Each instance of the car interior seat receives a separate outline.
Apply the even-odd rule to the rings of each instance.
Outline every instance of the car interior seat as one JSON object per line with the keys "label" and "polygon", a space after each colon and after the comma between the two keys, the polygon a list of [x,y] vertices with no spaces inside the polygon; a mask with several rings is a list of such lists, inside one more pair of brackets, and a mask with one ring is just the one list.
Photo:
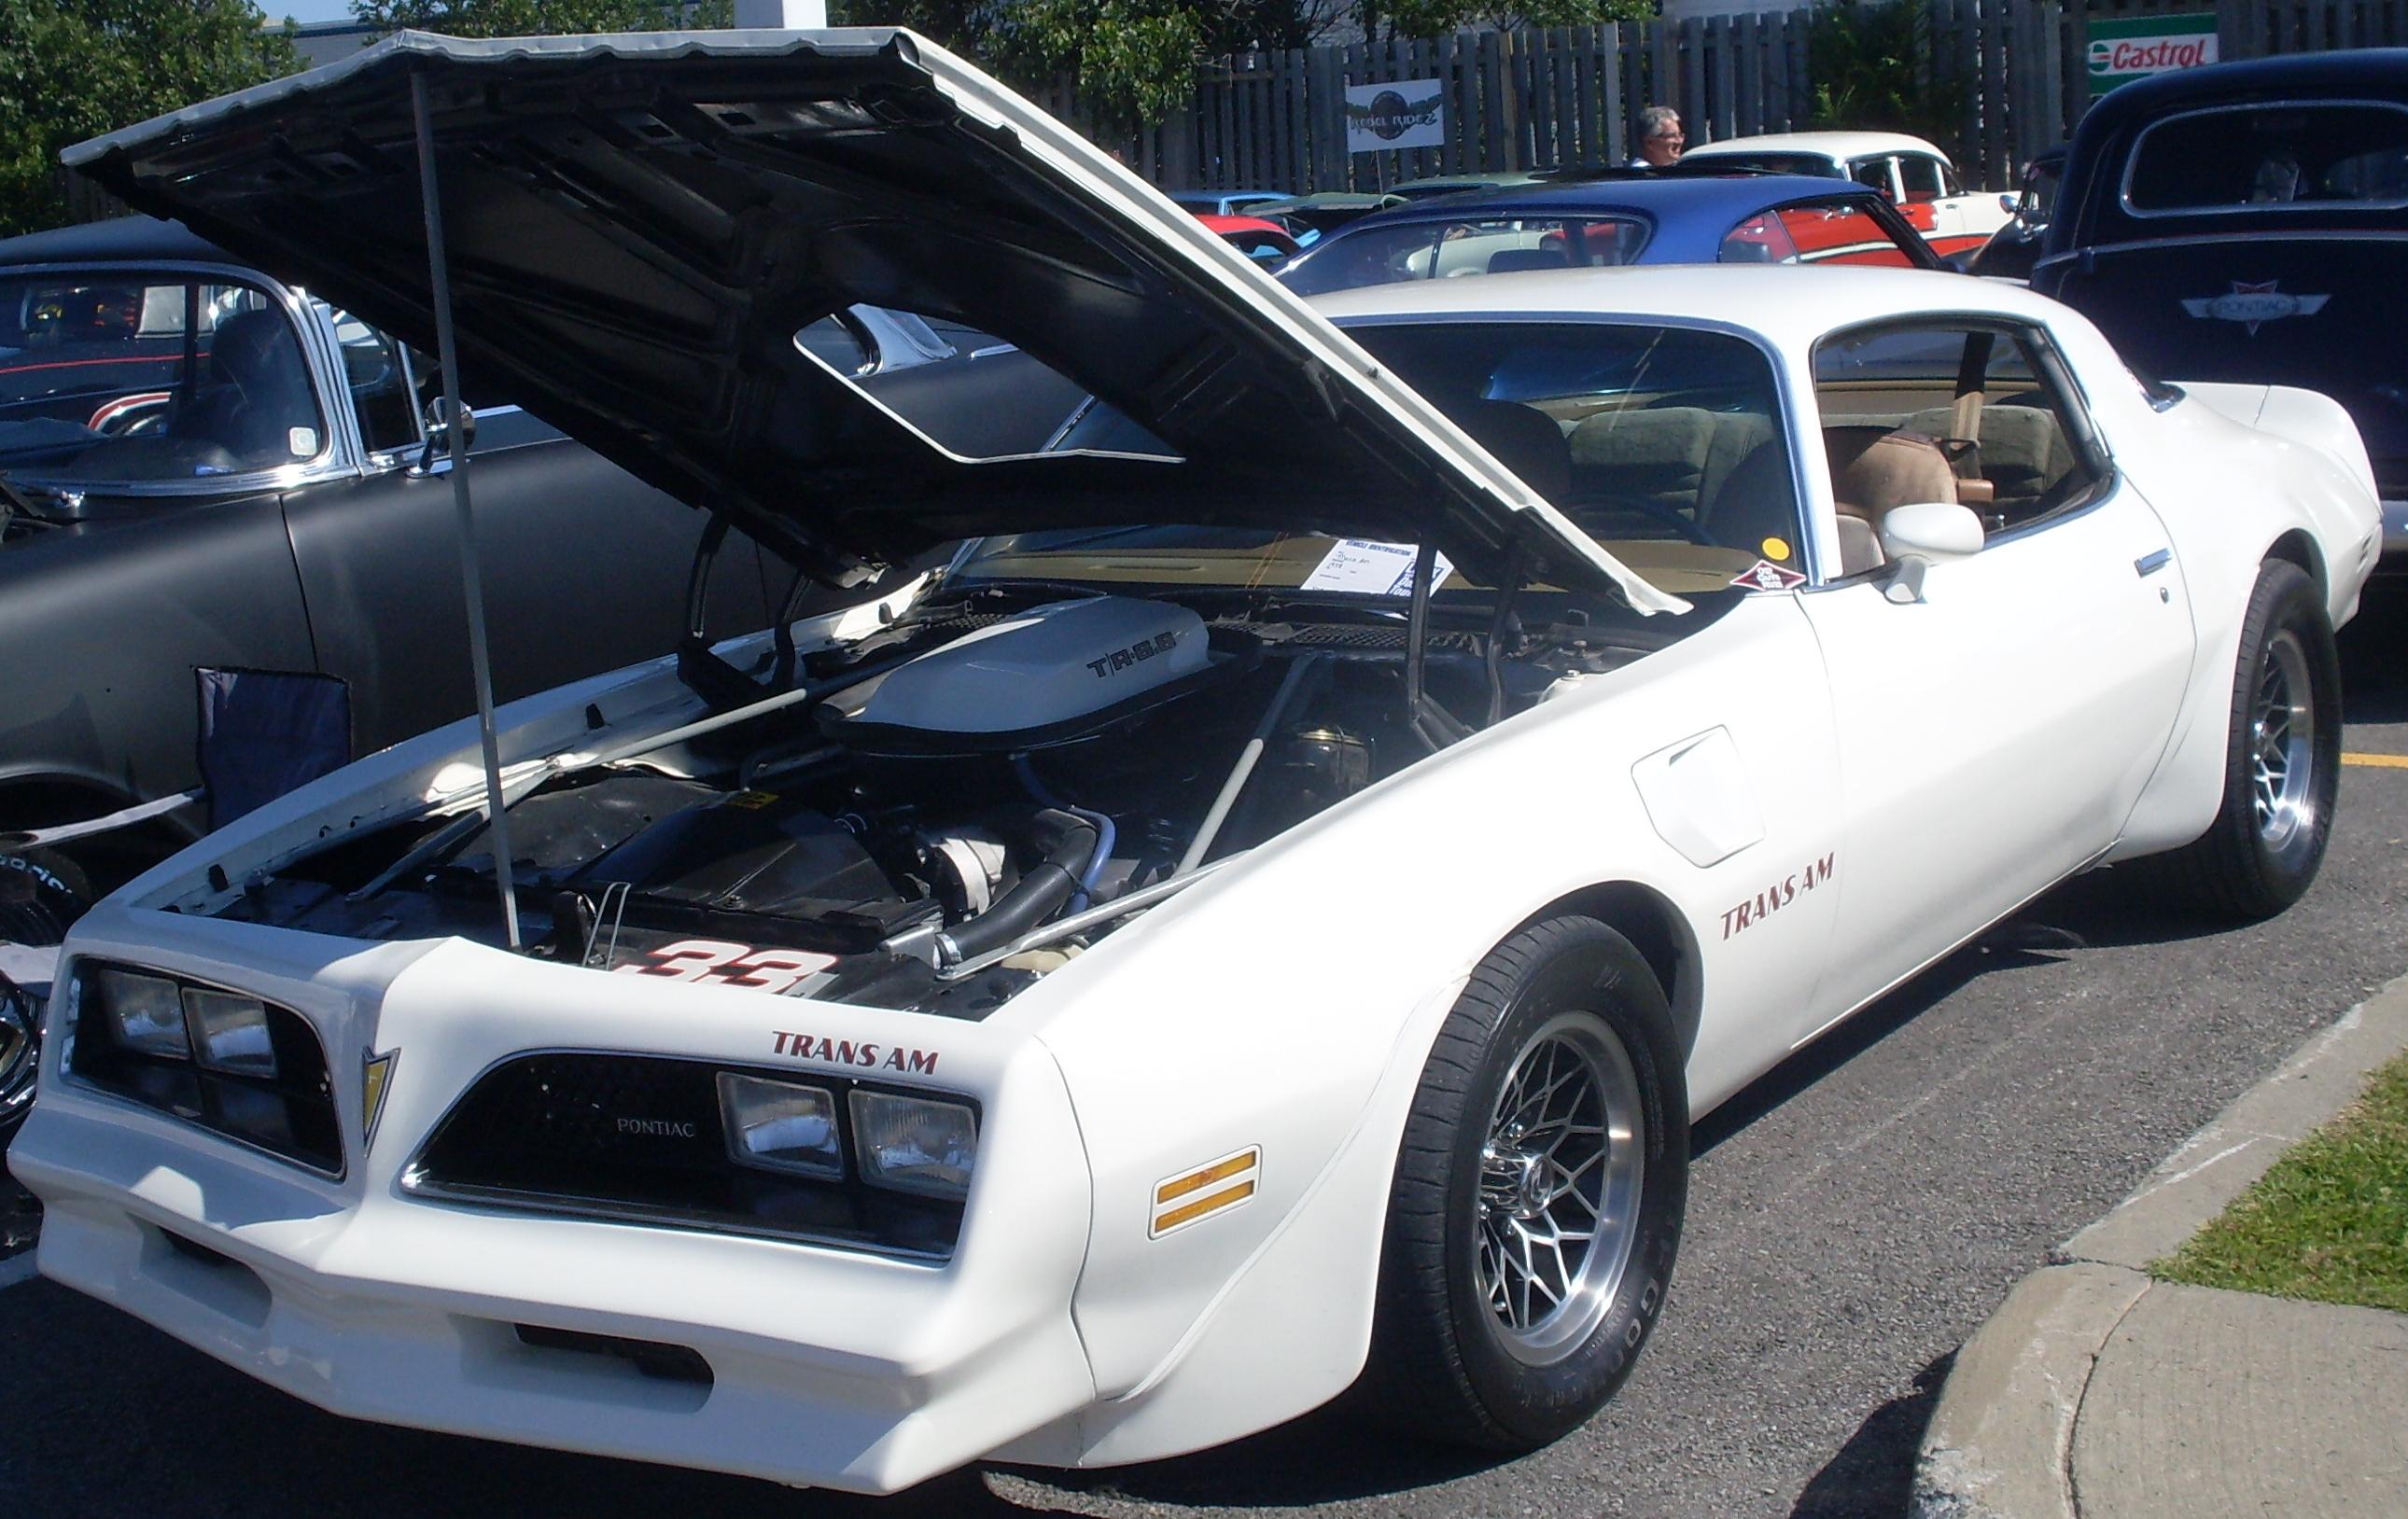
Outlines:
{"label": "car interior seat", "polygon": [[214,329],[208,356],[215,383],[169,430],[178,437],[208,438],[228,450],[241,468],[265,468],[295,462],[294,431],[305,430],[314,438],[320,430],[317,406],[298,343],[289,320],[274,310],[249,310],[227,317]]}
{"label": "car interior seat", "polygon": [[1539,269],[1557,269],[1570,267],[1569,252],[1561,246],[1499,250],[1489,256],[1485,271],[1492,274]]}
{"label": "car interior seat", "polygon": [[1551,503],[1561,505],[1570,493],[1572,475],[1570,448],[1560,425],[1545,413],[1520,403],[1484,399],[1450,409],[1458,424],[1502,464]]}
{"label": "car interior seat", "polygon": [[1956,480],[1946,457],[1933,437],[1899,429],[1874,438],[1842,466],[1834,459],[1834,494],[1837,505],[1842,575],[1853,575],[1880,566],[1885,559],[1879,546],[1878,530],[1882,517],[1895,508],[1922,502],[1957,502]]}
{"label": "car interior seat", "polygon": [[1797,498],[1787,449],[1777,436],[1756,445],[1723,480],[1701,511],[1701,529],[1715,544],[1780,559],[1767,548],[1771,539],[1793,547],[1797,530]]}
{"label": "car interior seat", "polygon": [[1706,508],[1722,494],[1726,482],[1744,459],[1773,436],[1770,420],[1755,412],[1715,412],[1700,407],[1621,408],[1590,415],[1569,437],[1574,480],[1582,494],[1609,505],[1616,498],[1643,501],[1700,523]]}

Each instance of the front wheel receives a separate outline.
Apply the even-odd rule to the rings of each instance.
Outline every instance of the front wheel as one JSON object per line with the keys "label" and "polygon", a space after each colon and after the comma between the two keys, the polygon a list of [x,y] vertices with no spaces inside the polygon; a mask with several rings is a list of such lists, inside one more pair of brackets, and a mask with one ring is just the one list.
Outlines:
{"label": "front wheel", "polygon": [[1367,1386],[1379,1412],[1426,1435],[1495,1450],[1527,1450],[1559,1438],[1596,1413],[1625,1380],[1664,1305],[1686,1204],[1687,1112],[1681,1055],[1662,991],[1642,957],[1623,936],[1596,920],[1566,916],[1520,931],[1483,960],[1441,1030],[1424,1073],[1399,1151],[1381,1266],[1381,1289]]}
{"label": "front wheel", "polygon": [[2338,782],[2342,733],[2339,669],[2331,630],[2313,580],[2296,566],[2278,560],[2264,564],[2244,618],[2232,691],[2223,799],[2215,821],[2199,840],[2163,857],[2163,868],[2177,892],[2218,916],[2254,922],[2280,913],[2301,896],[2316,876],[2329,839]]}

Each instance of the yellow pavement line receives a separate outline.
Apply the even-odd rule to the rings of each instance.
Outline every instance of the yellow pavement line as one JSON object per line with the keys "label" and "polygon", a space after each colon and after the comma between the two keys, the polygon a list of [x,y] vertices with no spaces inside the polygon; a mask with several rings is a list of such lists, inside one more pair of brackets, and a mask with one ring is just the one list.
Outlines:
{"label": "yellow pavement line", "polygon": [[2401,755],[2367,752],[2345,752],[2341,757],[2343,765],[2397,768],[2408,768],[2408,755]]}

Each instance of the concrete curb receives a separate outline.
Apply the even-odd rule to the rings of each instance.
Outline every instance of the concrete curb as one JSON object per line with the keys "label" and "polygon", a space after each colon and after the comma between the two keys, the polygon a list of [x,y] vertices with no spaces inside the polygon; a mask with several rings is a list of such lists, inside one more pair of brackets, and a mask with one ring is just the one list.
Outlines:
{"label": "concrete curb", "polygon": [[2306,1041],[2275,1070],[2167,1157],[2124,1203],[2052,1252],[2052,1263],[2024,1279],[1957,1353],[1921,1446],[1910,1512],[1923,1519],[2075,1519],[2071,1460],[2074,1424],[2100,1352],[2120,1324],[2153,1288],[2145,1266],[2178,1248],[2267,1170],[2287,1146],[2328,1121],[2357,1097],[2368,1072],[2408,1047],[2408,978],[2403,976]]}

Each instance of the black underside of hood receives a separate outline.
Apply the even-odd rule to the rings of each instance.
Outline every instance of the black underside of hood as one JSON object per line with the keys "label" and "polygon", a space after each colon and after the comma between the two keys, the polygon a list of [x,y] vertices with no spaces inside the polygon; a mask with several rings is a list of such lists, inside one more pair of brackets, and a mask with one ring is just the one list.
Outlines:
{"label": "black underside of hood", "polygon": [[[951,538],[1007,529],[1183,520],[1436,540],[1469,569],[1496,571],[1520,537],[1558,578],[1602,580],[1446,459],[1417,428],[1297,346],[1297,314],[1133,208],[1126,186],[1026,137],[1042,126],[966,108],[908,33],[734,34],[475,44],[404,33],[356,59],[150,122],[72,150],[69,161],[135,206],[181,220],[216,243],[432,351],[435,331],[411,109],[413,75],[429,85],[460,353],[476,389],[518,402],[673,495],[727,515],[823,578],[839,583]],[[1179,465],[1106,455],[1059,455],[976,462],[951,457],[796,350],[798,328],[857,302],[952,319],[1007,339],[1135,419],[1183,456]]]}

